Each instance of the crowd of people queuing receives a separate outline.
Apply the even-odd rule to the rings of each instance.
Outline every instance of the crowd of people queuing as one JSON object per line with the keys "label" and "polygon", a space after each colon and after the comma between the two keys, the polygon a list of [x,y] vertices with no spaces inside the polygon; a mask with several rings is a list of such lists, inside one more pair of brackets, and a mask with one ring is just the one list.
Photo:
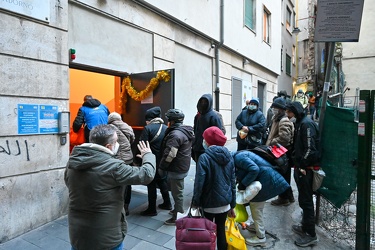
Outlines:
{"label": "crowd of people queuing", "polygon": [[[157,208],[169,210],[170,218],[163,223],[167,225],[175,225],[178,213],[184,213],[184,180],[188,173],[192,159],[196,164],[195,180],[191,207],[201,207],[206,218],[217,223],[217,250],[227,249],[225,230],[226,217],[235,217],[236,192],[245,189],[255,181],[262,183],[262,188],[248,204],[255,232],[254,236],[245,240],[247,244],[253,246],[264,246],[266,242],[266,234],[263,212],[266,200],[279,196],[270,203],[275,206],[287,206],[296,201],[291,186],[292,171],[298,190],[298,201],[302,211],[301,225],[293,225],[291,230],[299,235],[294,244],[304,247],[317,243],[314,220],[313,189],[312,191],[313,170],[319,169],[319,133],[317,125],[307,114],[315,111],[315,97],[310,93],[308,98],[300,89],[297,94],[291,99],[285,91],[280,91],[265,114],[261,111],[258,98],[253,98],[246,101],[246,106],[240,111],[235,121],[236,128],[244,134],[237,133],[237,151],[231,153],[225,146],[227,141],[223,119],[220,114],[213,109],[213,99],[211,94],[202,94],[197,103],[197,111],[193,126],[184,125],[184,112],[179,109],[170,109],[165,112],[166,125],[161,117],[162,109],[156,105],[145,112],[145,126],[139,138],[137,157],[142,159],[141,166],[133,166],[134,156],[130,145],[136,140],[132,127],[122,120],[121,115],[115,112],[110,113],[105,106],[91,96],[86,96],[73,124],[74,132],[84,125],[88,138],[87,142],[73,148],[65,172],[65,183],[69,190],[69,209],[68,214],[69,232],[72,249],[122,249],[124,238],[127,232],[126,216],[130,214],[129,207],[131,192],[131,185],[146,185],[148,193],[148,208],[139,214],[145,216],[154,216],[158,215]],[[266,160],[251,150],[260,145],[283,145],[288,151],[289,166],[285,173],[280,173]],[[157,188],[159,188],[163,201],[157,206]]]}

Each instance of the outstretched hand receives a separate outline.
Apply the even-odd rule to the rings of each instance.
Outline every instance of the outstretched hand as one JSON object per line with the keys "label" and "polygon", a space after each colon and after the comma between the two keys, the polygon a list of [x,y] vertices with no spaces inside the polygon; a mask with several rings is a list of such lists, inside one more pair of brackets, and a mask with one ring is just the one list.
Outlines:
{"label": "outstretched hand", "polygon": [[143,158],[144,154],[151,152],[152,152],[150,148],[149,142],[147,140],[146,143],[143,141],[139,141],[138,145],[137,146],[140,152],[141,153],[136,155],[138,156],[136,157]]}

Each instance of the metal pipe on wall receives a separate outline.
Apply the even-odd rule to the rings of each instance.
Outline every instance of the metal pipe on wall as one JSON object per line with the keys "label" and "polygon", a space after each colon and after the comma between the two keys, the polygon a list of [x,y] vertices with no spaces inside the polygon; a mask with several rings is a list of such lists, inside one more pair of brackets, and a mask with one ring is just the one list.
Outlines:
{"label": "metal pipe on wall", "polygon": [[216,46],[215,47],[215,67],[216,71],[215,80],[216,85],[215,88],[215,110],[218,111],[219,111],[220,90],[220,79],[219,60],[219,51],[222,46],[224,42],[224,0],[221,0],[220,3],[220,41],[218,45]]}

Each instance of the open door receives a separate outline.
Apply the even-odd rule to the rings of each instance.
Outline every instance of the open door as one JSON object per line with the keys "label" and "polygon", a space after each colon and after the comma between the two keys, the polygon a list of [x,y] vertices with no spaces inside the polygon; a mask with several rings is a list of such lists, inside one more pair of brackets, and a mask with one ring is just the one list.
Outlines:
{"label": "open door", "polygon": [[[145,112],[149,109],[156,106],[160,106],[162,112],[161,117],[167,125],[167,122],[164,115],[169,108],[174,108],[175,104],[174,93],[174,69],[163,70],[168,72],[170,76],[170,81],[166,82],[160,81],[156,89],[145,99],[141,101],[137,101],[131,98],[127,92],[127,96],[126,109],[122,113],[123,121],[130,125],[133,129],[135,134],[136,141],[132,145],[132,149],[134,156],[134,162],[137,166],[140,162],[140,158],[135,157],[138,152],[137,146],[139,138],[144,126],[146,125],[145,120]],[[134,88],[139,92],[146,88],[152,78],[156,77],[158,71],[152,71],[154,72],[149,72],[133,74],[130,75],[131,83]]]}

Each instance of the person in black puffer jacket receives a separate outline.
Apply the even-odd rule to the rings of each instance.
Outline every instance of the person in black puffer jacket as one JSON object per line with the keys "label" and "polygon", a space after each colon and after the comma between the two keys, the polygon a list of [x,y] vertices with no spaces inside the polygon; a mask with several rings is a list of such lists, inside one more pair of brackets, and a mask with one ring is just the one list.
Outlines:
{"label": "person in black puffer jacket", "polygon": [[166,178],[162,178],[159,174],[158,171],[160,160],[160,152],[161,144],[165,134],[167,127],[164,123],[163,119],[160,118],[161,112],[161,108],[157,106],[147,110],[145,114],[146,125],[143,130],[140,136],[139,141],[149,141],[151,149],[153,153],[156,157],[156,166],[157,170],[154,179],[151,183],[147,185],[148,193],[148,208],[140,213],[144,216],[156,216],[157,214],[156,208],[157,192],[157,187],[159,187],[161,193],[163,198],[164,202],[158,206],[161,209],[172,210]]}
{"label": "person in black puffer jacket", "polygon": [[169,181],[173,199],[175,203],[173,211],[173,217],[164,222],[167,225],[175,225],[175,221],[177,217],[177,212],[184,213],[183,202],[184,179],[187,175],[190,167],[191,157],[191,148],[194,137],[193,127],[187,125],[183,125],[184,115],[182,111],[178,109],[171,109],[167,111],[166,116],[169,126],[165,133],[160,152],[161,154],[161,159],[159,167],[159,174],[162,176],[166,176]]}

